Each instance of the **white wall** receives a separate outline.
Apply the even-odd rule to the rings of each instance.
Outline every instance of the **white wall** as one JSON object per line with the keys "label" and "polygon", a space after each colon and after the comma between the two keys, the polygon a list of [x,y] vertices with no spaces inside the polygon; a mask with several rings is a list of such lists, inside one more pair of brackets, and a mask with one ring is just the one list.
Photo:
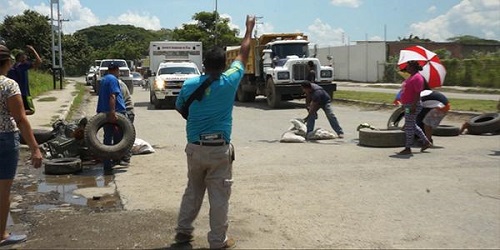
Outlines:
{"label": "white wall", "polygon": [[[342,80],[364,82],[377,82],[382,80],[384,72],[384,68],[381,64],[385,63],[386,53],[386,47],[384,42],[371,42],[369,43],[360,43],[355,45],[332,47],[318,48],[316,57],[320,60],[322,65],[333,65],[334,69],[334,80]],[[330,55],[332,58],[331,62],[326,58]],[[312,49],[310,55],[314,54]]]}

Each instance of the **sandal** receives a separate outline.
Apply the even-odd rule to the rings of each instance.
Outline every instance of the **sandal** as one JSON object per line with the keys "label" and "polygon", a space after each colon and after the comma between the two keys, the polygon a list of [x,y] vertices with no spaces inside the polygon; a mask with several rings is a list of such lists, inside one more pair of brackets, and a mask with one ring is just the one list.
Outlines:
{"label": "sandal", "polygon": [[11,244],[15,244],[23,242],[27,240],[27,236],[25,235],[17,235],[9,234],[9,236],[3,240],[0,241],[0,246],[11,245]]}

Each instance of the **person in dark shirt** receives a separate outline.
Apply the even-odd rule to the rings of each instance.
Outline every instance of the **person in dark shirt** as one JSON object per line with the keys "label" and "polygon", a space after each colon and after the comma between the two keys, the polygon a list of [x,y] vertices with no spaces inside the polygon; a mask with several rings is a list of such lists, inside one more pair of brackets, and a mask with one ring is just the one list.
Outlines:
{"label": "person in dark shirt", "polygon": [[308,61],[308,66],[309,70],[308,74],[307,79],[309,82],[314,83],[316,82],[316,67],[313,61]]}
{"label": "person in dark shirt", "polygon": [[320,86],[314,83],[307,81],[301,84],[302,88],[306,95],[306,105],[308,110],[308,114],[304,121],[306,121],[307,133],[314,131],[315,121],[317,117],[317,112],[320,108],[323,109],[332,128],[337,134],[339,138],[344,138],[344,133],[335,115],[331,106],[331,102],[330,95]]}
{"label": "person in dark shirt", "polygon": [[28,70],[32,68],[37,68],[41,64],[42,60],[37,52],[31,45],[27,45],[28,50],[30,50],[34,55],[36,59],[34,63],[29,60],[25,52],[21,52],[16,55],[15,60],[16,58],[16,63],[12,66],[7,75],[10,78],[16,81],[19,85],[21,91],[21,95],[25,109],[27,115],[31,115],[34,114],[34,110],[32,108],[29,103],[28,97],[30,96],[30,92],[28,74]]}

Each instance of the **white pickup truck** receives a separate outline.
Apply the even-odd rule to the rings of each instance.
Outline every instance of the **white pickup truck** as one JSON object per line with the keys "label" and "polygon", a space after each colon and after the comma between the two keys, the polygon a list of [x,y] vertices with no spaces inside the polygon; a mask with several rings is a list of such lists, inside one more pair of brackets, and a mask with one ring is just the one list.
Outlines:
{"label": "white pickup truck", "polygon": [[150,103],[157,109],[161,108],[164,105],[171,107],[175,107],[175,101],[185,80],[198,76],[201,74],[196,64],[192,62],[165,62],[160,64],[154,78],[154,81],[151,86],[150,91]]}
{"label": "white pickup truck", "polygon": [[126,61],[122,59],[103,59],[101,62],[99,67],[95,75],[96,79],[94,87],[94,91],[97,95],[99,93],[100,83],[102,77],[108,73],[108,65],[112,62],[119,65],[119,79],[120,79],[126,84],[129,89],[130,94],[133,94],[133,78],[130,73],[130,70],[128,66]]}

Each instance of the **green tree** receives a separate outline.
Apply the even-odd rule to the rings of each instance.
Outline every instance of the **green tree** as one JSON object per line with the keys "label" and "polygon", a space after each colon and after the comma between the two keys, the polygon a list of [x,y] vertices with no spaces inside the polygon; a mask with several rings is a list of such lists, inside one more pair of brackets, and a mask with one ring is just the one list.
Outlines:
{"label": "green tree", "polygon": [[486,44],[499,45],[500,43],[500,41],[496,40],[494,40],[484,39],[469,35],[464,35],[462,36],[453,37],[446,39],[448,40],[446,41],[459,43],[464,44]]}
{"label": "green tree", "polygon": [[93,49],[88,44],[86,38],[76,34],[77,35],[65,35],[62,37],[63,57],[63,66],[65,70],[65,74],[70,75],[80,75],[87,71],[93,60],[88,56],[93,53]]}
{"label": "green tree", "polygon": [[403,38],[399,37],[398,36],[399,41],[406,42],[414,42],[412,43],[421,42],[432,42],[432,40],[428,39],[420,38],[417,36],[413,36],[413,34],[410,34],[408,38],[404,37]]}
{"label": "green tree", "polygon": [[31,10],[25,10],[22,15],[12,16],[6,16],[2,25],[0,25],[0,36],[6,40],[6,45],[13,51],[26,49],[26,45],[32,45],[43,59],[42,69],[46,69],[50,68],[51,60],[51,30],[49,22],[48,23],[49,18]]}
{"label": "green tree", "polygon": [[239,33],[239,29],[231,29],[229,26],[229,19],[225,18],[220,18],[220,15],[216,12],[200,12],[193,15],[192,19],[197,22],[193,24],[183,24],[183,28],[177,28],[173,30],[172,37],[173,41],[201,41],[204,48],[209,49],[216,45],[223,47],[241,44],[241,38],[235,37]]}

